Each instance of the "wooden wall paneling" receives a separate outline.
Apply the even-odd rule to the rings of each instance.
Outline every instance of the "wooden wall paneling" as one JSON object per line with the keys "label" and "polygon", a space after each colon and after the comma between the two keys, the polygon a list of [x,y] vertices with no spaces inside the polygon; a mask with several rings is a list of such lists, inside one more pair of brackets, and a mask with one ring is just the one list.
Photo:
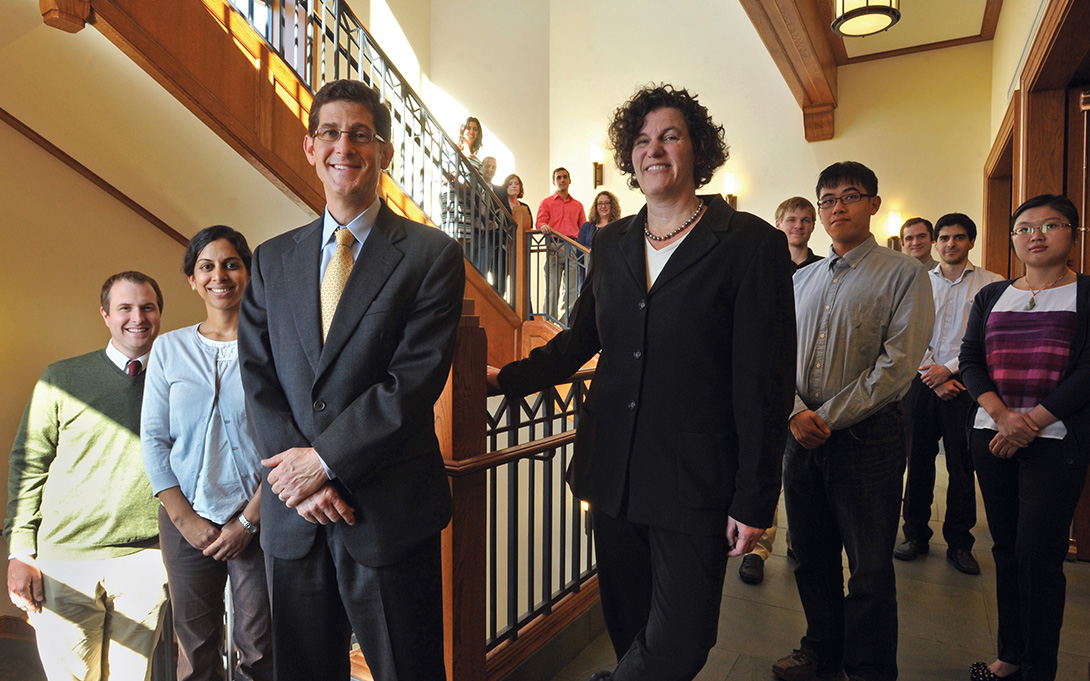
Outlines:
{"label": "wooden wall paneling", "polygon": [[1012,253],[1009,235],[1009,219],[1012,212],[1013,194],[1013,175],[1015,167],[1015,122],[1017,118],[1020,93],[1016,92],[1008,106],[984,167],[984,200],[981,254],[981,266],[996,273],[1008,275],[1011,267]]}
{"label": "wooden wall paneling", "polygon": [[1066,94],[1064,89],[1030,92],[1023,88],[1020,103],[1019,135],[1021,143],[1016,174],[1016,201],[1020,203],[1031,197],[1044,193],[1062,193],[1064,187]]}
{"label": "wooden wall paneling", "polygon": [[1090,42],[1087,38],[1090,21],[1090,3],[1086,0],[1049,0],[1036,35],[1027,54],[1021,77],[1022,89],[1029,91],[1059,90],[1067,88],[1073,75],[1090,50]]}
{"label": "wooden wall paneling", "polygon": [[[1082,226],[1087,225],[1087,210],[1090,206],[1087,193],[1090,186],[1090,131],[1090,87],[1077,87],[1068,89],[1067,104],[1067,159],[1065,193],[1078,209]],[[1079,271],[1087,274],[1087,266],[1090,262],[1090,240],[1084,232],[1076,242],[1075,267]]]}
{"label": "wooden wall paneling", "polygon": [[981,254],[981,267],[1005,276],[1010,276],[1012,272],[1012,263],[1014,259],[1009,236],[1009,220],[1012,213],[1010,206],[1010,199],[1012,192],[1012,177],[999,177],[997,178],[987,178],[985,182],[985,238]]}
{"label": "wooden wall paneling", "polygon": [[[1085,226],[1088,222],[1088,211],[1090,207],[1090,90],[1083,88],[1073,88],[1069,94],[1068,197],[1079,207],[1080,221]],[[1087,482],[1076,510],[1072,525],[1072,539],[1077,558],[1081,560],[1090,560],[1090,471],[1088,471]],[[1080,236],[1077,249],[1078,255],[1076,264],[1080,272],[1086,273],[1090,262],[1090,235],[1084,232]]]}

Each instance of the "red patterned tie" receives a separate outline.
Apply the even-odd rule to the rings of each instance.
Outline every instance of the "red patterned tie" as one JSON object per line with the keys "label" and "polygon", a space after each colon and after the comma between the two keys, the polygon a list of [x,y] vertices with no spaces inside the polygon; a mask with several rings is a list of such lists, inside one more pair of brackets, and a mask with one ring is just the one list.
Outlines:
{"label": "red patterned tie", "polygon": [[142,366],[140,360],[136,359],[130,359],[126,364],[125,368],[126,372],[130,376],[136,376],[141,372]]}

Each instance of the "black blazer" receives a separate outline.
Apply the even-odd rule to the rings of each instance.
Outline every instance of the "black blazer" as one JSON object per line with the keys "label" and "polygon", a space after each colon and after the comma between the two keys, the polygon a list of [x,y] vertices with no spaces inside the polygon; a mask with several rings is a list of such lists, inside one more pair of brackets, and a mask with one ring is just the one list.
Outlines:
{"label": "black blazer", "polygon": [[[1070,363],[1061,382],[1041,402],[1042,406],[1064,423],[1068,433],[1063,442],[1066,464],[1084,466],[1090,463],[1090,276],[1077,273],[1076,288],[1076,330]],[[959,355],[959,364],[962,381],[974,399],[985,393],[997,391],[988,371],[985,338],[987,320],[995,304],[1007,288],[1013,283],[1014,279],[986,285],[975,297]],[[971,409],[967,427],[972,428],[977,409]]]}
{"label": "black blazer", "polygon": [[600,349],[601,353],[590,392],[579,416],[575,453],[568,477],[574,494],[613,516],[624,513],[635,522],[692,534],[719,535],[725,531],[728,514],[748,526],[770,526],[779,493],[782,457],[794,392],[796,337],[791,263],[784,234],[753,215],[734,211],[718,196],[703,197],[709,210],[678,247],[649,292],[644,233],[646,210],[598,230],[588,279],[573,310],[571,328],[500,372],[499,383],[508,395],[522,395],[565,380]]}
{"label": "black blazer", "polygon": [[[247,405],[261,454],[268,457],[291,447],[313,446],[336,476],[335,484],[355,510],[356,526],[334,525],[355,560],[370,567],[395,563],[424,539],[445,527],[452,513],[449,488],[434,428],[433,405],[443,389],[450,368],[464,290],[464,268],[461,248],[443,233],[395,215],[384,203],[348,280],[324,346],[321,338],[319,283],[322,219],[264,242],[254,253],[250,279],[240,313],[239,352]],[[273,495],[265,475],[261,502],[263,550],[279,558],[301,558],[309,549],[320,526],[308,522]]]}

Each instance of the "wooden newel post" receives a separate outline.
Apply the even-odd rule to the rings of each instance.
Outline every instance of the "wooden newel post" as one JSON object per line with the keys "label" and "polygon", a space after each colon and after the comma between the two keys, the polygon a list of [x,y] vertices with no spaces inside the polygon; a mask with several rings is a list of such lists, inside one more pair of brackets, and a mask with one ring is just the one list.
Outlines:
{"label": "wooden newel post", "polygon": [[529,318],[529,254],[529,243],[528,234],[520,227],[516,227],[515,242],[513,247],[514,261],[514,267],[512,271],[512,286],[514,290],[514,308],[520,322]]}
{"label": "wooden newel post", "polygon": [[[485,471],[466,475],[451,475],[450,480],[453,502],[453,519],[442,535],[445,645],[447,674],[451,681],[483,681],[485,674],[485,603],[486,504]],[[487,338],[474,311],[474,301],[466,299],[464,305],[450,378],[435,408],[437,433],[445,461],[450,464],[485,453],[486,416],[486,368]]]}

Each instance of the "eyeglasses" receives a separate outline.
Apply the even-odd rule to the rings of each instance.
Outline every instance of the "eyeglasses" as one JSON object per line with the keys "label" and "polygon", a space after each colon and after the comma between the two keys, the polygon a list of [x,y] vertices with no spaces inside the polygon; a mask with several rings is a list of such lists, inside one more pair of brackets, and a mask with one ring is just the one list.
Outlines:
{"label": "eyeglasses", "polygon": [[1048,223],[1035,226],[1021,223],[1013,228],[1011,234],[1016,237],[1023,236],[1031,236],[1035,231],[1039,231],[1043,235],[1047,235],[1049,231],[1063,227],[1070,227],[1074,228],[1074,225],[1067,223]]}
{"label": "eyeglasses", "polygon": [[822,199],[817,202],[817,208],[825,210],[830,209],[834,207],[839,200],[845,206],[857,203],[864,198],[874,196],[855,192],[852,192],[839,197],[833,197]]}
{"label": "eyeglasses", "polygon": [[379,135],[371,131],[363,129],[357,130],[341,130],[334,128],[324,128],[317,131],[313,136],[313,138],[329,144],[334,144],[338,142],[342,134],[347,135],[349,141],[356,146],[363,146],[375,141],[382,143],[387,142]]}

